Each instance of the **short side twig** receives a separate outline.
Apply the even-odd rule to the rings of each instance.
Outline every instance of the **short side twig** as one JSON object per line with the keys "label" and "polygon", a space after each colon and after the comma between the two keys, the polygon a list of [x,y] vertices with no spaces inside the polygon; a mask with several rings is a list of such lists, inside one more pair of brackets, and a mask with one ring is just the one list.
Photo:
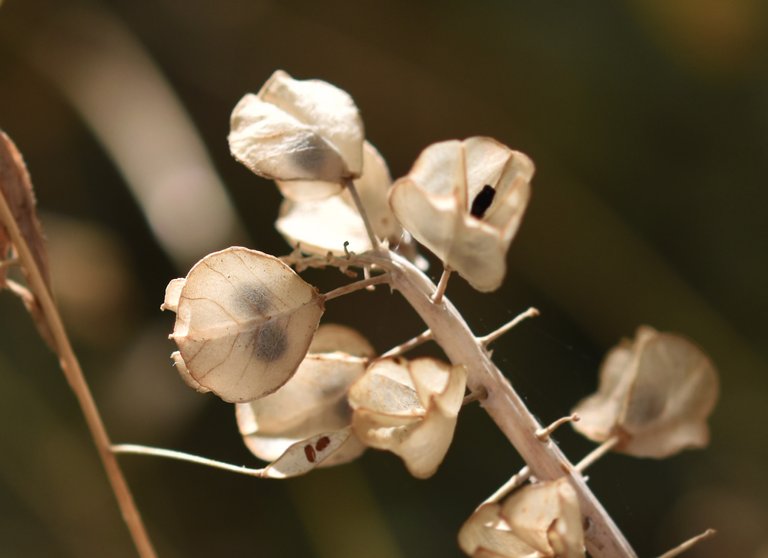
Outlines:
{"label": "short side twig", "polygon": [[432,333],[428,328],[427,330],[405,342],[390,349],[381,355],[382,358],[387,357],[397,356],[423,344],[432,339]]}
{"label": "short side twig", "polygon": [[446,266],[444,269],[432,298],[433,303],[437,305],[441,303],[446,290],[448,282],[452,273],[452,269]]}
{"label": "short side twig", "polygon": [[531,475],[530,467],[525,466],[500,487],[479,506],[480,507],[489,503],[496,503],[500,501],[509,494],[528,480]]}
{"label": "short side twig", "polygon": [[376,251],[380,250],[381,244],[376,235],[370,222],[370,220],[364,207],[361,199],[352,179],[348,179],[344,181],[344,185],[347,189],[352,197],[359,214],[364,224],[373,249]]}
{"label": "short side twig", "polygon": [[612,449],[619,443],[620,439],[618,436],[614,436],[604,442],[593,450],[583,458],[575,465],[575,469],[580,472],[582,472],[597,461]]}
{"label": "short side twig", "polygon": [[388,279],[387,274],[382,274],[360,280],[334,289],[322,295],[324,300],[331,300],[359,290],[366,289],[371,286],[387,282]]}
{"label": "short side twig", "polygon": [[538,316],[539,312],[536,308],[532,307],[517,316],[512,320],[494,331],[484,336],[478,338],[479,342],[486,346],[496,340],[516,326],[521,322],[526,319]]}
{"label": "short side twig", "polygon": [[674,558],[678,556],[700,542],[709,538],[716,534],[716,530],[711,528],[684,542],[678,546],[663,554],[658,558]]}

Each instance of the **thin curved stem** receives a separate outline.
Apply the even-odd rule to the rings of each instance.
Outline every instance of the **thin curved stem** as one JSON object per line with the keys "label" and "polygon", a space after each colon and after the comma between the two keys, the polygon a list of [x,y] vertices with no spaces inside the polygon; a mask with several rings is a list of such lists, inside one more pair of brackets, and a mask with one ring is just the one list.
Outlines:
{"label": "thin curved stem", "polygon": [[184,461],[253,477],[263,477],[265,468],[255,469],[236,465],[179,451],[140,445],[134,444],[118,444],[111,447],[113,453],[146,455]]}
{"label": "thin curved stem", "polygon": [[352,197],[356,207],[363,221],[373,249],[377,251],[381,249],[381,244],[376,236],[366,211],[352,179],[345,179],[344,184]]}
{"label": "thin curved stem", "polygon": [[543,428],[536,432],[536,436],[542,441],[546,441],[550,437],[553,432],[563,425],[572,422],[577,422],[580,420],[580,416],[574,412],[573,414],[559,418],[548,426]]}
{"label": "thin curved stem", "polygon": [[59,358],[60,367],[77,399],[95,444],[125,521],[139,554],[143,558],[154,558],[156,555],[126,480],[118,463],[110,448],[111,443],[102,419],[86,381],[78,360],[73,350],[57,308],[49,291],[38,265],[18,227],[4,196],[0,194],[0,221],[5,227],[18,255],[21,265],[25,268],[30,289],[41,307],[43,317],[49,328],[54,346]]}

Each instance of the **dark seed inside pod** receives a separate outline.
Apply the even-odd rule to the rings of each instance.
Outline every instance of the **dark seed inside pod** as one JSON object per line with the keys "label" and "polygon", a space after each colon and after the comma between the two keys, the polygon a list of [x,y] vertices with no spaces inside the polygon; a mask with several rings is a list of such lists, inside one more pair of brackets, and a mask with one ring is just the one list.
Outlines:
{"label": "dark seed inside pod", "polygon": [[491,205],[495,196],[496,191],[489,185],[484,185],[482,189],[474,198],[471,205],[470,214],[478,219],[482,218],[487,210]]}

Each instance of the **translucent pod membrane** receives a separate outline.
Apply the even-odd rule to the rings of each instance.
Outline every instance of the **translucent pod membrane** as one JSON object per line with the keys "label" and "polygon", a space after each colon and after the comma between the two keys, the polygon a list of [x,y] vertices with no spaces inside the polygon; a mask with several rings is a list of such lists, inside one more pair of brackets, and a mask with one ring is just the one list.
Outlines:
{"label": "translucent pod membrane", "polygon": [[[351,410],[347,402],[347,393],[351,384],[363,375],[374,350],[364,337],[351,328],[334,324],[322,324],[317,332],[307,354],[293,377],[276,392],[260,399],[236,405],[236,416],[239,429],[246,445],[255,456],[266,461],[278,460],[292,445],[304,443],[318,435],[344,431],[345,442],[337,445],[323,462],[316,460],[320,466],[328,466],[351,461],[364,452],[365,446],[349,432],[351,421]],[[311,445],[306,451],[309,458],[321,455],[317,447]]]}
{"label": "translucent pod membrane", "polygon": [[244,248],[234,247],[208,255],[192,268],[186,278],[172,281],[167,288],[163,308],[176,312],[177,316],[172,338],[180,350],[173,355],[175,363],[184,380],[199,391],[211,391],[226,401],[241,402],[257,399],[275,391],[292,377],[306,353],[324,310],[323,300],[315,288],[304,281],[289,267],[273,256]]}
{"label": "translucent pod membrane", "polygon": [[519,227],[530,196],[530,182],[535,168],[527,155],[511,149],[488,137],[472,137],[463,141],[453,140],[433,144],[422,151],[409,173],[395,182],[390,193],[390,203],[396,217],[405,229],[443,261],[444,265],[456,271],[476,289],[483,292],[493,291],[501,285],[506,272],[506,253]]}
{"label": "translucent pod membrane", "polygon": [[711,361],[699,347],[684,337],[671,333],[661,333],[648,326],[640,326],[634,340],[624,340],[608,353],[601,367],[598,391],[580,402],[573,410],[582,418],[572,427],[588,438],[601,443],[617,436],[615,451],[639,457],[665,458],[687,448],[705,446],[709,440],[707,420],[715,405],[719,391],[717,373]]}
{"label": "translucent pod membrane", "polygon": [[281,190],[286,197],[296,200],[318,199],[339,193],[343,187],[343,180],[358,178],[362,172],[364,131],[361,118],[352,98],[339,88],[320,80],[296,80],[283,71],[276,71],[257,94],[246,94],[232,112],[229,139],[230,149],[234,157],[256,174],[267,178],[281,181]]}

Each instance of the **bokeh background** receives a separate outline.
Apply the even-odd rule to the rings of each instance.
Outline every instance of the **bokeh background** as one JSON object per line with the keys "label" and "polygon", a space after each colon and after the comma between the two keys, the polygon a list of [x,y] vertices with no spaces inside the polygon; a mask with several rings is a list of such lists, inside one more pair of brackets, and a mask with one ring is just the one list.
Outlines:
{"label": "bokeh background", "polygon": [[[161,446],[256,466],[237,434],[231,405],[187,390],[170,366],[172,316],[159,312],[165,285],[207,252],[237,243],[282,255],[289,248],[271,227],[280,201],[276,189],[232,160],[226,146],[229,112],[243,93],[256,90],[275,68],[283,68],[299,78],[322,77],[353,94],[363,114],[368,137],[386,157],[394,177],[405,174],[422,148],[437,140],[487,134],[529,154],[537,164],[532,203],[509,255],[509,277],[499,292],[480,296],[456,278],[447,292],[478,332],[489,331],[532,304],[543,312],[498,342],[494,357],[544,423],[553,420],[594,389],[601,356],[640,323],[687,334],[709,352],[721,372],[722,396],[712,421],[711,447],[658,462],[610,455],[590,470],[590,483],[641,556],[654,556],[710,526],[719,535],[687,554],[692,557],[768,556],[768,295],[768,188],[768,9],[762,0],[501,1],[381,2],[230,0],[6,0],[0,8],[0,125],[23,151],[35,184],[49,243],[56,295],[113,439]],[[475,507],[522,464],[479,407],[463,411],[453,447],[439,472],[429,481],[411,480],[396,457],[371,450],[357,463],[286,482],[260,481],[177,462],[128,455],[120,459],[162,557],[457,557],[456,530]],[[18,301],[8,293],[0,297],[0,557],[129,557],[134,553],[73,397]],[[379,291],[332,303],[325,319],[358,326],[381,351],[422,330],[414,314],[396,297]],[[565,428],[557,439],[575,460],[592,446]],[[338,274],[310,275],[323,290],[339,283]]]}

